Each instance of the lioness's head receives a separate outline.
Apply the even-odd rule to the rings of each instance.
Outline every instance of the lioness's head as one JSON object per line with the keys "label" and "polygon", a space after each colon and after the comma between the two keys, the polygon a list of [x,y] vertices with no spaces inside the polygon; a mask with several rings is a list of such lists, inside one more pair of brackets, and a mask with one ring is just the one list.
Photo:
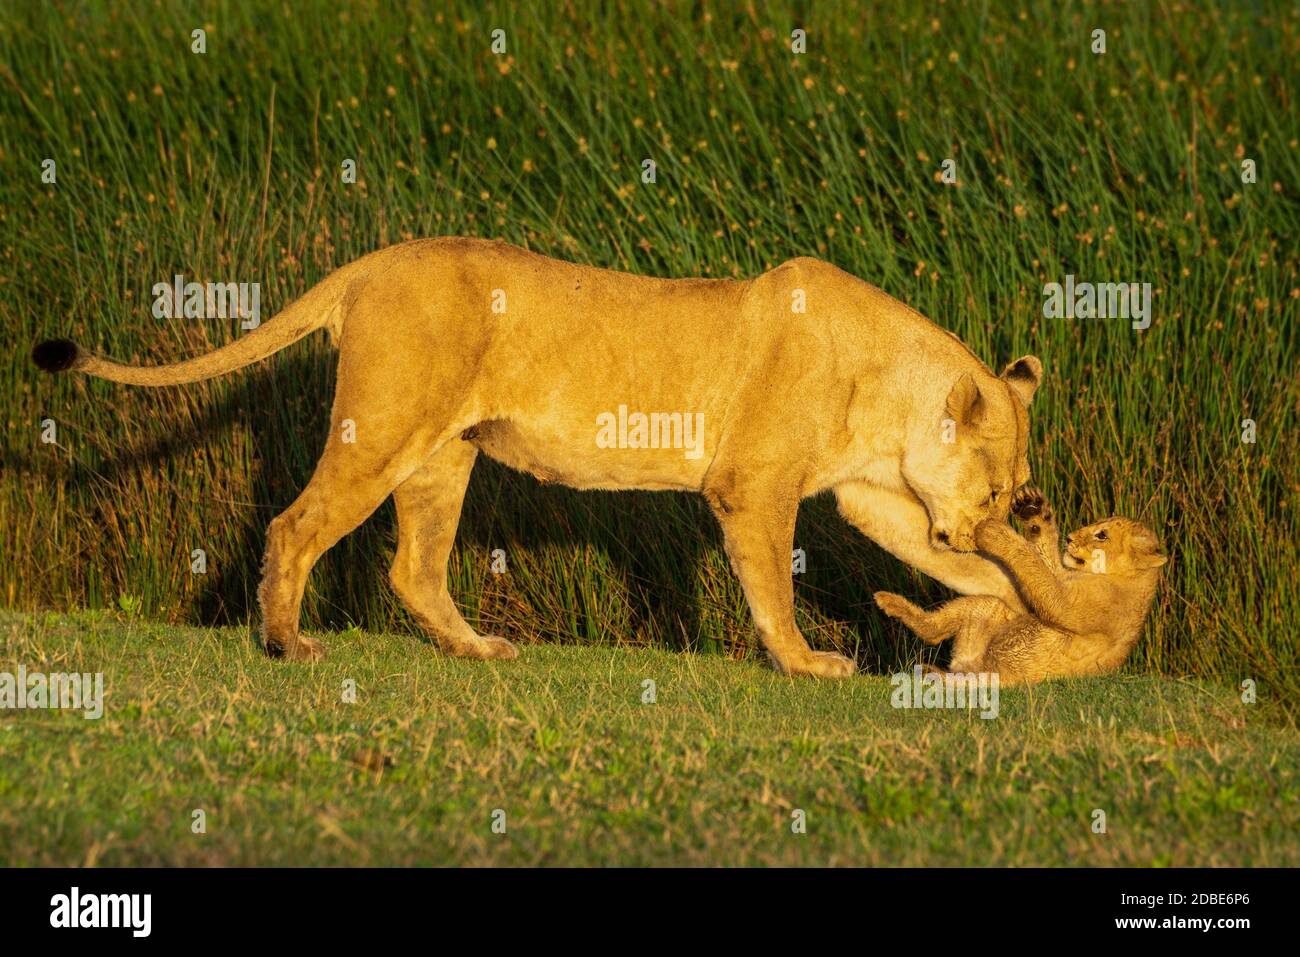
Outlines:
{"label": "lioness's head", "polygon": [[951,387],[939,418],[920,435],[914,435],[905,448],[902,464],[903,478],[927,509],[930,520],[930,541],[933,548],[975,551],[974,528],[987,518],[1007,519],[1012,492],[1030,478],[1027,456],[1028,438],[1028,407],[1042,378],[1042,364],[1035,356],[1025,356],[1008,365],[998,380],[983,376],[980,383],[971,373],[963,373]]}
{"label": "lioness's head", "polygon": [[1113,517],[1072,532],[1067,537],[1066,548],[1061,560],[1064,567],[1071,569],[1085,569],[1095,573],[1113,575],[1131,575],[1158,569],[1166,563],[1167,559],[1154,532],[1140,522],[1127,518]]}

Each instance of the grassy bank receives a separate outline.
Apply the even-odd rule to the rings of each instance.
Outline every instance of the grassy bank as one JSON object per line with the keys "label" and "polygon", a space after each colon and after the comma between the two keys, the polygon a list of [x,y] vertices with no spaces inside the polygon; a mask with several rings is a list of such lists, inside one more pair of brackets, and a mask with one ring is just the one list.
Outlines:
{"label": "grassy bank", "polygon": [[[0,613],[0,673],[26,667],[105,674],[104,717],[95,721],[67,712],[0,711],[0,864],[448,864],[1295,865],[1300,863],[1300,747],[1293,729],[1270,724],[1264,712],[1216,689],[1158,678],[1112,678],[1001,692],[997,717],[987,721],[970,712],[893,709],[888,678],[861,676],[842,682],[786,679],[753,662],[647,649],[526,647],[519,661],[497,665],[452,660],[411,637],[361,632],[323,635],[332,655],[318,667],[288,666],[265,659],[244,629],[208,630],[140,623],[102,614],[22,616]],[[205,833],[193,833],[196,809],[204,812]],[[355,681],[355,703],[343,700],[346,681]],[[1097,810],[1105,812],[1105,833],[1094,833]],[[805,833],[791,829],[802,810]]]}
{"label": "grassy bank", "polygon": [[[243,374],[182,389],[138,391],[91,380],[38,378],[26,355],[35,340],[64,333],[115,357],[159,362],[201,353],[239,334],[236,321],[153,318],[150,287],[179,273],[193,280],[260,282],[265,316],[356,255],[405,238],[450,234],[495,236],[574,260],[656,275],[751,275],[795,255],[817,255],[880,286],[960,336],[991,365],[1034,351],[1049,370],[1032,415],[1035,477],[1074,526],[1117,512],[1145,518],[1166,540],[1173,562],[1130,673],[1201,676],[1231,686],[1250,676],[1274,699],[1299,691],[1297,352],[1300,14],[1292,4],[1060,4],[906,6],[605,3],[589,20],[558,4],[322,4],[307,16],[280,4],[15,4],[0,22],[0,312],[10,347],[1,361],[0,601],[12,608],[131,607],[162,621],[222,626],[251,618],[265,524],[301,489],[322,444],[333,374],[327,344],[312,339]],[[483,629],[529,640],[739,652],[752,638],[742,599],[703,504],[671,495],[572,494],[483,463],[473,479],[453,569],[453,594]],[[805,504],[798,535],[809,569],[797,582],[800,622],[815,645],[851,651],[878,673],[914,657],[869,602],[880,587],[935,601],[943,592],[871,547],[819,500]],[[389,505],[319,565],[303,609],[307,626],[413,632],[384,581],[394,539]],[[1152,284],[1152,326],[1138,333],[1122,320],[1043,319],[1042,287],[1065,278]],[[792,28],[807,29],[808,53],[791,54]],[[504,549],[509,573],[491,575],[489,554]],[[206,53],[191,53],[191,30],[206,28]],[[206,551],[208,573],[191,574],[192,550]],[[490,51],[492,29],[506,30],[507,53]],[[1107,30],[1104,56],[1089,50],[1096,27]],[[1258,182],[1242,184],[1242,160],[1256,162]],[[656,183],[641,182],[644,158],[656,160]],[[955,160],[956,185],[941,182],[943,160]],[[56,183],[41,182],[44,159],[56,160]],[[340,181],[346,159],[357,161],[357,182]],[[1256,442],[1242,442],[1243,419],[1255,422]],[[55,444],[40,441],[45,419],[55,423]]]}

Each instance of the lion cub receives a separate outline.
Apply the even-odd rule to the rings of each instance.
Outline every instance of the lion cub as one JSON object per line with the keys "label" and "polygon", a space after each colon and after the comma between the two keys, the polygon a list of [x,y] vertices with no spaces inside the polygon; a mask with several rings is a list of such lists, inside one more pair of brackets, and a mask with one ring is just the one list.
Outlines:
{"label": "lion cub", "polygon": [[1072,532],[1058,561],[1058,531],[1049,505],[1037,488],[1025,487],[1013,496],[1012,511],[1025,527],[1024,539],[1003,522],[984,521],[974,533],[979,550],[1002,563],[1031,613],[1017,612],[997,598],[980,596],[959,597],[928,613],[895,593],[877,592],[874,597],[881,610],[901,621],[927,643],[936,644],[956,635],[949,673],[998,672],[1003,685],[1035,682],[1046,678],[1106,673],[1117,669],[1135,645],[1155,593],[1160,568],[1167,562],[1154,533],[1140,522],[1117,516]]}

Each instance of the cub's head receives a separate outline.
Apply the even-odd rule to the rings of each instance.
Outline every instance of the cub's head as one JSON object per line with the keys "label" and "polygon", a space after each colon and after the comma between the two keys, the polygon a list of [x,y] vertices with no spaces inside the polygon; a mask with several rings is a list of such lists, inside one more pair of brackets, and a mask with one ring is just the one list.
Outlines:
{"label": "cub's head", "polygon": [[904,480],[926,507],[930,520],[930,543],[934,548],[975,551],[974,528],[987,518],[1006,520],[1013,491],[1030,479],[1027,457],[1028,437],[1028,407],[1042,378],[1042,364],[1035,356],[1026,356],[1010,364],[999,379],[963,373],[950,388],[940,415],[911,432],[903,455],[902,468]]}
{"label": "cub's head", "polygon": [[1100,574],[1117,575],[1134,575],[1159,569],[1167,560],[1156,535],[1144,524],[1128,518],[1112,517],[1068,534],[1066,548],[1062,556],[1062,565],[1068,569],[1085,570]]}

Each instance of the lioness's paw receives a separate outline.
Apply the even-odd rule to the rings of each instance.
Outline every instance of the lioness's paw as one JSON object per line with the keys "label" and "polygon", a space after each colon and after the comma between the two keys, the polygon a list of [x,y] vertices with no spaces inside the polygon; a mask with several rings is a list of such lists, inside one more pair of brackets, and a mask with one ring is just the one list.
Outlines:
{"label": "lioness's paw", "polygon": [[303,662],[316,662],[324,659],[326,654],[324,645],[317,639],[299,635],[291,641],[284,641],[272,638],[267,640],[263,646],[266,653],[269,657],[288,661]]}
{"label": "lioness's paw", "polygon": [[461,643],[448,650],[452,656],[485,660],[512,660],[518,657],[518,649],[509,641],[501,637],[492,635],[478,637],[474,642]]}
{"label": "lioness's paw", "polygon": [[838,678],[848,677],[856,672],[856,665],[852,660],[844,656],[830,652],[812,652],[809,658],[805,659],[798,667],[791,669],[791,674],[806,674],[819,677]]}
{"label": "lioness's paw", "polygon": [[483,640],[487,643],[489,653],[486,657],[497,660],[513,660],[518,657],[519,651],[513,643],[502,637],[493,635],[486,635]]}
{"label": "lioness's paw", "polygon": [[881,591],[874,593],[873,597],[878,607],[888,615],[895,618],[900,618],[921,611],[908,600],[897,594]]}

